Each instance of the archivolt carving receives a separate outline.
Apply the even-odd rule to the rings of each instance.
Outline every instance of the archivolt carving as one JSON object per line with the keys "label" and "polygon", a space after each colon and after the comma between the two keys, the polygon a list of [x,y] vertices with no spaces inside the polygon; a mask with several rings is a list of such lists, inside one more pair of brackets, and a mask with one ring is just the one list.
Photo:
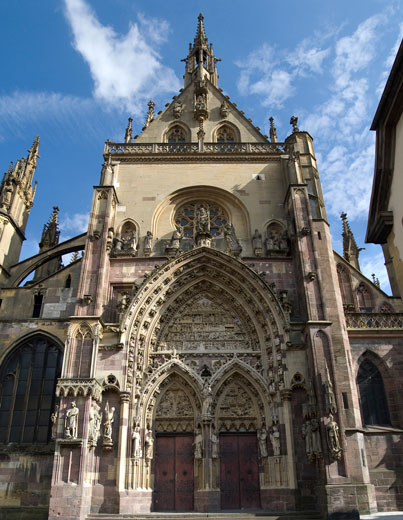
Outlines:
{"label": "archivolt carving", "polygon": [[208,248],[200,248],[184,254],[163,265],[150,275],[139,290],[122,320],[123,331],[131,330],[128,354],[128,367],[127,390],[131,390],[134,383],[133,374],[135,370],[153,371],[153,362],[149,361],[150,352],[158,353],[158,346],[168,333],[174,316],[178,313],[178,309],[184,308],[189,305],[189,301],[199,297],[199,303],[202,294],[209,299],[224,301],[227,308],[234,312],[233,316],[242,316],[243,334],[247,335],[251,350],[261,351],[261,346],[266,343],[265,355],[269,354],[268,350],[276,337],[283,346],[288,326],[286,317],[274,292],[255,272],[244,263],[225,254]]}

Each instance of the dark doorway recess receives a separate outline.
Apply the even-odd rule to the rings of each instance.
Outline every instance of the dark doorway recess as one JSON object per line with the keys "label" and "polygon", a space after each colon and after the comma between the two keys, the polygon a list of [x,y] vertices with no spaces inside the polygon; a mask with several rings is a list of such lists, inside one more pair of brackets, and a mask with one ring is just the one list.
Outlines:
{"label": "dark doorway recess", "polygon": [[220,434],[220,460],[221,506],[221,510],[255,509],[260,508],[260,492],[258,462],[257,441],[256,434]]}
{"label": "dark doorway recess", "polygon": [[193,502],[194,482],[193,441],[193,434],[172,434],[170,435],[157,435],[156,440],[155,463],[155,471],[154,511],[192,511],[194,506]]}

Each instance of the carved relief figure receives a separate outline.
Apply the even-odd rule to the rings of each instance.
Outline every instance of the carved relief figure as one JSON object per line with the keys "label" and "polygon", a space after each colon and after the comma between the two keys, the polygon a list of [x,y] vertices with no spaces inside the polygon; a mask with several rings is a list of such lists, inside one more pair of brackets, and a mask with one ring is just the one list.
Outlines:
{"label": "carved relief figure", "polygon": [[114,407],[110,408],[109,407],[109,402],[107,401],[105,408],[105,417],[104,426],[103,441],[103,445],[111,445],[113,444],[112,435],[112,425],[113,427],[115,409]]}
{"label": "carved relief figure", "polygon": [[279,456],[281,451],[280,431],[279,433],[278,428],[278,427],[275,423],[272,427],[272,431],[270,435],[270,440],[272,444],[274,456]]}
{"label": "carved relief figure", "polygon": [[229,104],[224,100],[221,105],[220,108],[220,113],[223,118],[224,118],[228,117],[230,109],[229,108]]}
{"label": "carved relief figure", "polygon": [[212,396],[212,392],[210,384],[208,380],[206,380],[203,387],[202,394],[203,399],[202,412],[203,415],[209,415],[211,412]]}
{"label": "carved relief figure", "polygon": [[175,102],[173,106],[173,116],[177,119],[179,119],[182,115],[184,108],[184,104],[180,102]]}
{"label": "carved relief figure", "polygon": [[283,256],[289,254],[289,247],[288,236],[287,231],[283,229],[281,225],[277,223],[271,223],[267,229],[266,248],[266,253],[269,255],[281,255]]}
{"label": "carved relief figure", "polygon": [[333,460],[337,460],[340,459],[342,450],[340,446],[339,435],[339,429],[338,425],[334,419],[332,414],[330,412],[329,417],[329,421],[326,425],[327,439],[330,453]]}
{"label": "carved relief figure", "polygon": [[193,444],[194,446],[194,455],[195,459],[202,459],[203,457],[202,436],[202,434],[200,428],[197,428],[195,434],[195,439]]}
{"label": "carved relief figure", "polygon": [[51,437],[53,440],[56,439],[57,433],[57,425],[59,414],[59,406],[57,405],[55,406],[55,410],[51,415],[51,421],[52,425],[51,430]]}
{"label": "carved relief figure", "polygon": [[141,458],[142,454],[141,446],[141,442],[140,427],[136,425],[132,433],[133,447],[133,456],[136,458]]}
{"label": "carved relief figure", "polygon": [[69,439],[73,439],[77,438],[78,434],[78,424],[79,410],[76,405],[75,400],[71,404],[71,408],[66,412],[65,421],[64,434],[65,438]]}
{"label": "carved relief figure", "polygon": [[267,445],[267,432],[265,428],[263,428],[258,431],[258,435],[259,453],[261,458],[267,457],[268,456]]}
{"label": "carved relief figure", "polygon": [[254,234],[252,238],[253,248],[256,249],[261,249],[262,247],[262,236],[259,232],[256,228]]}
{"label": "carved relief figure", "polygon": [[130,304],[130,297],[128,292],[126,291],[124,292],[123,292],[116,307],[119,314],[125,312],[129,306]]}
{"label": "carved relief figure", "polygon": [[311,422],[312,421],[308,420],[302,424],[302,436],[305,441],[305,448],[306,454],[309,460],[313,459],[312,458],[313,452],[313,444],[312,427]]}

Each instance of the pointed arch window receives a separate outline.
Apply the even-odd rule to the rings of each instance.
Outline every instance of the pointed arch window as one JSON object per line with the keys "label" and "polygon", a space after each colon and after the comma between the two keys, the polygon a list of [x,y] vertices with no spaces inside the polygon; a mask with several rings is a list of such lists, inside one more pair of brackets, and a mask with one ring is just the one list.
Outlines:
{"label": "pointed arch window", "polygon": [[218,129],[217,134],[217,142],[220,143],[231,143],[235,142],[235,134],[233,130],[229,126],[225,125]]}
{"label": "pointed arch window", "polygon": [[50,439],[50,416],[55,406],[55,391],[57,379],[60,377],[62,361],[62,351],[45,336],[37,336],[26,341],[12,351],[3,363],[0,369],[0,442],[5,443],[13,442],[18,443],[47,443]]}
{"label": "pointed arch window", "polygon": [[357,295],[359,307],[361,312],[372,312],[373,306],[372,295],[370,289],[364,283],[360,283],[357,289]]}
{"label": "pointed arch window", "polygon": [[362,420],[365,425],[391,425],[390,420],[386,396],[382,376],[375,364],[368,359],[364,359],[360,365],[357,377],[357,384],[359,389]]}
{"label": "pointed arch window", "polygon": [[176,125],[170,129],[167,134],[167,142],[170,143],[185,143],[186,141],[186,135],[185,131],[181,126],[177,125]]}

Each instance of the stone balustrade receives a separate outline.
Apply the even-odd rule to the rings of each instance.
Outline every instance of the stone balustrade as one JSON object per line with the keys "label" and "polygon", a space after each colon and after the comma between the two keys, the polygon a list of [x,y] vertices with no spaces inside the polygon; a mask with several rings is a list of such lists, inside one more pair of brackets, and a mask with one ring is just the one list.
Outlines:
{"label": "stone balustrade", "polygon": [[394,329],[392,330],[403,329],[403,313],[377,313],[355,312],[348,312],[345,314],[346,324],[348,329]]}

